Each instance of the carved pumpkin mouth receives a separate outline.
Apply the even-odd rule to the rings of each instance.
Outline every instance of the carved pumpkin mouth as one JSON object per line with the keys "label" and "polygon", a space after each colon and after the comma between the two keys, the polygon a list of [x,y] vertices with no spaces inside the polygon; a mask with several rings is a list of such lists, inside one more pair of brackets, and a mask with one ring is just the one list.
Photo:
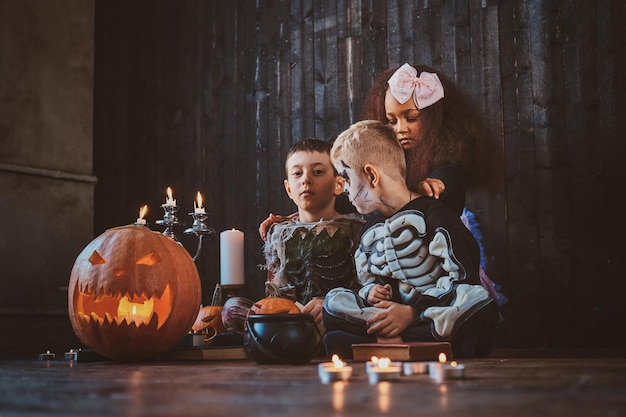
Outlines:
{"label": "carved pumpkin mouth", "polygon": [[117,292],[113,293],[106,293],[100,290],[97,294],[88,290],[79,291],[78,281],[74,293],[74,304],[77,317],[87,324],[94,323],[101,325],[112,324],[138,327],[142,325],[155,325],[158,330],[167,320],[171,312],[173,300],[170,285],[167,284],[162,294],[149,297],[145,294],[133,294]]}

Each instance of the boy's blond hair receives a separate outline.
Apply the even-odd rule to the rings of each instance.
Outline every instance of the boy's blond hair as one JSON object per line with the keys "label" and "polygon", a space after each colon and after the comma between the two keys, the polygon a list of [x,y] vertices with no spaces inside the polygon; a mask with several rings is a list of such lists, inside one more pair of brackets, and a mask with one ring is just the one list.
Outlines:
{"label": "boy's blond hair", "polygon": [[406,175],[406,164],[404,151],[396,138],[395,134],[391,128],[379,121],[371,120],[365,120],[353,124],[336,138],[330,153],[332,163],[342,162],[358,173],[362,173],[364,166],[368,164],[375,164],[387,175],[395,180],[405,181]]}

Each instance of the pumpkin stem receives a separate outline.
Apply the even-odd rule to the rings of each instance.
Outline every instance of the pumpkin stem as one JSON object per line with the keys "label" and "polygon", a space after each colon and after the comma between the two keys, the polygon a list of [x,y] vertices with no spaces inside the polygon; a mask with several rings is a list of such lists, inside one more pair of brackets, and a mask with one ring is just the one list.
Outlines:
{"label": "pumpkin stem", "polygon": [[277,298],[281,296],[279,287],[274,283],[270,281],[266,281],[265,283],[266,291],[269,297],[275,297]]}
{"label": "pumpkin stem", "polygon": [[216,284],[212,298],[211,306],[221,306],[222,304],[222,291],[220,283]]}

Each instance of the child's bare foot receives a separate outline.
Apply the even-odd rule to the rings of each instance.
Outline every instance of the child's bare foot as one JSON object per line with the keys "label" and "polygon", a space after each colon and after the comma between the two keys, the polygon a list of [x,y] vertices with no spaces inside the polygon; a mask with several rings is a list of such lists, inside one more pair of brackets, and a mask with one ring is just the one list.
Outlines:
{"label": "child's bare foot", "polygon": [[395,336],[397,337],[377,337],[377,342],[380,343],[402,343],[403,341],[401,337],[399,336]]}

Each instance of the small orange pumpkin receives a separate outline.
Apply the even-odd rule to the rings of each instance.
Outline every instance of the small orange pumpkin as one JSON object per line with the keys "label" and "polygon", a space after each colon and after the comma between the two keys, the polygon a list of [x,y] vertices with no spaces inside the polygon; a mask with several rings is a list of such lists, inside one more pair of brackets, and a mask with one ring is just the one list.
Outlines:
{"label": "small orange pumpkin", "polygon": [[184,247],[172,239],[143,226],[129,225],[109,229],[89,243],[77,257],[71,272],[68,290],[68,301],[69,317],[75,333],[82,342],[97,353],[114,360],[146,360],[164,353],[174,347],[190,329],[198,312],[201,301],[201,289],[199,276],[194,261]]}
{"label": "small orange pumpkin", "polygon": [[280,292],[277,286],[273,283],[267,280],[265,284],[266,285],[268,296],[254,303],[250,309],[249,314],[298,314],[302,312],[293,300],[286,298],[280,296]]}

